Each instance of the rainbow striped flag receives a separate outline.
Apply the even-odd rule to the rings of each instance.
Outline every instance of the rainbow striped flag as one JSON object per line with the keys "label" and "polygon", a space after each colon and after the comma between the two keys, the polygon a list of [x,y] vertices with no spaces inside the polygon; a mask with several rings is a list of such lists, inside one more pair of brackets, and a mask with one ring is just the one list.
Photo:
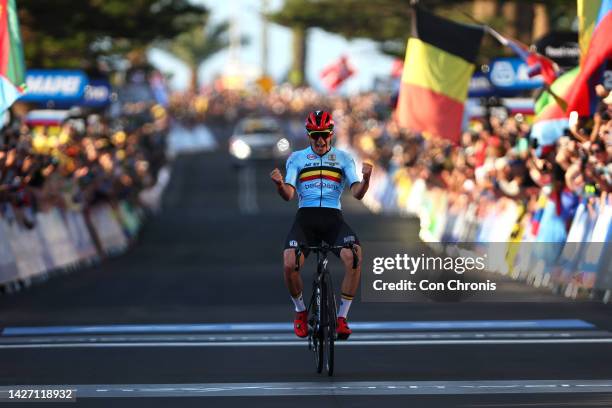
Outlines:
{"label": "rainbow striped flag", "polygon": [[[594,86],[602,81],[603,71],[608,62],[612,57],[612,0],[594,1],[578,1],[578,7],[579,17],[582,13],[585,17],[580,21],[581,25],[580,40],[583,53],[581,57],[580,71],[573,86],[568,92],[566,99],[568,103],[566,113],[577,111],[580,116],[589,116],[594,113],[598,99],[595,94]],[[583,9],[587,7],[587,12]]]}
{"label": "rainbow striped flag", "polygon": [[20,96],[25,92],[25,66],[23,49],[15,0],[0,0],[0,113],[6,111],[15,101]]}
{"label": "rainbow striped flag", "polygon": [[[535,103],[536,120],[559,118],[565,118],[566,116],[564,110],[550,92],[544,91]],[[551,90],[561,98],[564,98],[570,88],[573,84],[579,72],[579,67],[575,67],[562,75],[551,85]]]}
{"label": "rainbow striped flag", "polygon": [[[567,116],[564,109],[550,92],[544,91],[540,97],[535,101],[535,111],[536,115],[535,122],[532,127],[531,138],[538,140],[539,146],[545,146],[554,144],[558,138],[562,136],[564,130],[568,128],[568,123]],[[555,80],[550,88],[559,98],[564,99],[574,84],[579,73],[579,67],[576,67],[565,73]],[[538,155],[540,154],[540,148],[537,149]]]}

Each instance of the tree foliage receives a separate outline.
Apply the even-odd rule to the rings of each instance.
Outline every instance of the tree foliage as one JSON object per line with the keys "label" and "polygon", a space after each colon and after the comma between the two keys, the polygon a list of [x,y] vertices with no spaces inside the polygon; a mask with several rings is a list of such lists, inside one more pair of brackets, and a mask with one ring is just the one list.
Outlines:
{"label": "tree foliage", "polygon": [[183,32],[203,24],[208,12],[205,7],[192,4],[189,0],[55,0],[51,1],[29,0],[19,0],[18,7],[25,48],[26,64],[31,67],[82,67],[93,60],[95,55],[120,51],[124,52],[138,48],[142,48],[154,41],[173,38]]}
{"label": "tree foliage", "polygon": [[[223,22],[207,27],[203,25],[197,26],[190,30],[180,34],[173,39],[157,43],[156,46],[172,54],[184,62],[190,68],[192,77],[191,84],[193,90],[197,90],[197,71],[199,67],[204,61],[220,51],[227,48],[230,44],[229,31],[230,27],[228,22]],[[241,44],[247,44],[247,39],[242,37],[240,40]]]}
{"label": "tree foliage", "polygon": [[[367,38],[378,42],[382,51],[399,57],[403,56],[411,28],[410,15],[411,0],[286,0],[282,8],[269,16],[273,21],[286,26],[317,27],[333,33],[339,34],[349,39],[356,38]],[[473,14],[474,1],[430,0],[420,0],[419,4],[423,7],[454,20],[469,23],[474,23],[467,15]],[[536,2],[546,5],[553,28],[559,25],[567,26],[575,14],[575,3],[562,0],[542,0]],[[524,26],[526,15],[518,15],[515,21],[509,22],[499,13],[489,17],[484,22],[503,32],[511,24]],[[500,11],[508,1],[498,0],[493,2]],[[518,0],[514,2],[523,5],[532,5],[534,2]],[[488,50],[493,54],[496,50]]]}

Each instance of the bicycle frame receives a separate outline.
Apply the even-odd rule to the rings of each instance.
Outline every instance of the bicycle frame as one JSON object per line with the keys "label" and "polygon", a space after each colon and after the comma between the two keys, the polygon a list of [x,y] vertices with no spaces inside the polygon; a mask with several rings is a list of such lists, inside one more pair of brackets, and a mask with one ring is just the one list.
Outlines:
{"label": "bicycle frame", "polygon": [[[303,247],[311,250],[317,254],[317,270],[314,276],[312,294],[307,310],[309,318],[309,332],[308,341],[309,349],[314,351],[318,374],[322,372],[324,358],[326,354],[326,367],[329,376],[333,375],[334,363],[334,344],[336,337],[337,305],[331,277],[328,268],[328,251],[350,248],[353,254],[353,268],[357,268],[358,260],[354,245],[350,244],[346,246],[330,246],[324,243],[320,246]],[[297,247],[296,252],[296,270],[299,270],[299,265],[302,247]]]}

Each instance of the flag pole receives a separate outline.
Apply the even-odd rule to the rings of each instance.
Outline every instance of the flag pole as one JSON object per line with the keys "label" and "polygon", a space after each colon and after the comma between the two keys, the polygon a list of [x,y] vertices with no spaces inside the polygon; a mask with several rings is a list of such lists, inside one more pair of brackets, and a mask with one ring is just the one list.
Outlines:
{"label": "flag pole", "polygon": [[[509,42],[507,38],[502,35],[491,27],[483,22],[475,18],[465,11],[462,10],[461,13],[474,22],[480,25],[484,26],[485,31],[491,35],[503,45],[508,46]],[[549,93],[554,99],[557,104],[565,111],[567,108],[567,102],[563,98],[556,94],[548,84],[544,83],[543,87],[545,91]]]}

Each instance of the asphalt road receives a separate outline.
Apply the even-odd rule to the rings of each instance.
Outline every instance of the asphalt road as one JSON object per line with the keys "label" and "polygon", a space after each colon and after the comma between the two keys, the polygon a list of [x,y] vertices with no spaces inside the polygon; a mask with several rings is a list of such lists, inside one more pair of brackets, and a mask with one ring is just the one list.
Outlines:
{"label": "asphalt road", "polygon": [[[297,205],[278,198],[267,176],[273,163],[261,163],[240,171],[233,168],[225,146],[229,129],[212,128],[219,146],[215,151],[178,157],[174,165],[172,180],[166,192],[162,214],[147,224],[138,243],[126,254],[73,274],[57,277],[19,293],[0,298],[0,397],[13,388],[68,388],[76,390],[77,406],[270,406],[274,407],[325,406],[368,407],[378,404],[421,407],[536,407],[612,407],[612,308],[598,303],[571,302],[510,281],[502,281],[497,291],[498,300],[522,298],[523,302],[483,301],[473,297],[451,302],[440,302],[418,293],[410,303],[376,303],[356,301],[349,316],[355,332],[350,341],[337,345],[335,377],[316,375],[313,359],[304,342],[295,339],[291,332],[292,308],[281,277],[281,248]],[[344,197],[345,217],[358,233],[367,251],[368,244],[400,243],[408,251],[422,250],[417,238],[418,224],[415,219],[370,214],[358,201]],[[341,278],[337,261],[331,262],[337,282]],[[73,406],[64,401],[50,406]]]}

